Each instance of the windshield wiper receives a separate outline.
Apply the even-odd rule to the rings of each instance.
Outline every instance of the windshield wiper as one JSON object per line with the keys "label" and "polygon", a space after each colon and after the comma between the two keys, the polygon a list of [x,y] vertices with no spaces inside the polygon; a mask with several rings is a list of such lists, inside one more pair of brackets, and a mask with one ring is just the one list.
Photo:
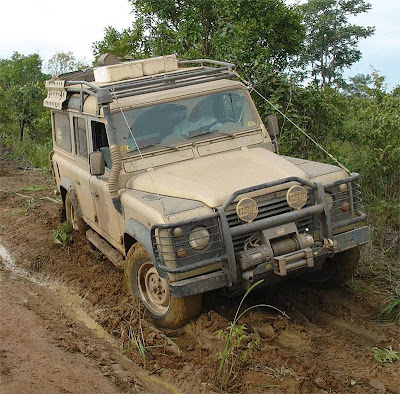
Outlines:
{"label": "windshield wiper", "polygon": [[222,132],[217,129],[218,130],[206,130],[192,135],[185,138],[188,139],[194,138],[196,137],[211,133],[215,133],[216,135],[220,135],[229,136],[233,138],[234,137],[233,133],[223,132]]}

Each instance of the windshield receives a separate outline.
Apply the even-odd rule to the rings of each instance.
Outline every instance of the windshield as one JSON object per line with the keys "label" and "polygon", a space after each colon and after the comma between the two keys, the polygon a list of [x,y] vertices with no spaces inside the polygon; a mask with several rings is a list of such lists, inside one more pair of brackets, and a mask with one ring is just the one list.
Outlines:
{"label": "windshield", "polygon": [[[118,144],[121,146],[121,151],[132,152],[137,150],[136,142],[140,149],[151,147],[170,147],[187,141],[191,142],[212,136],[227,135],[256,126],[258,121],[244,92],[240,88],[227,91],[178,100],[156,105],[133,109],[123,110],[126,120],[120,111],[112,115],[114,122]],[[205,133],[208,136],[202,137]]]}

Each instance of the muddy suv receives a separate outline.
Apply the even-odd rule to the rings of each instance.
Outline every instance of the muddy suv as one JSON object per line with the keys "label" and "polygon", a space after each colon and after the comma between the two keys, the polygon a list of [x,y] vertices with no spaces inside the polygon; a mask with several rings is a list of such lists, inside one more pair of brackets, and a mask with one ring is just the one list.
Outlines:
{"label": "muddy suv", "polygon": [[[51,109],[54,149],[52,164],[56,183],[63,200],[67,219],[118,267],[124,270],[127,289],[144,304],[157,325],[170,328],[180,327],[200,313],[202,294],[211,291],[236,292],[263,278],[264,286],[296,274],[322,286],[334,286],[349,278],[357,267],[360,245],[368,241],[367,227],[356,228],[356,224],[366,218],[360,210],[359,175],[331,165],[276,154],[274,140],[277,133],[276,117],[269,118],[265,127],[245,86],[235,79],[234,65],[210,60],[178,61],[174,55],[157,58],[105,65],[89,70],[65,74],[47,82],[48,95],[43,104]],[[102,60],[113,63],[106,55]]]}

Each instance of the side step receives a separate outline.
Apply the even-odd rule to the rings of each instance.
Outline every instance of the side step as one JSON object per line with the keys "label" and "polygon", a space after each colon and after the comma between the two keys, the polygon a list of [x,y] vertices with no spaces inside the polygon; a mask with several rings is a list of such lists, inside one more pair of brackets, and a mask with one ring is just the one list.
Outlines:
{"label": "side step", "polygon": [[124,267],[124,257],[112,246],[106,241],[98,235],[95,231],[91,230],[86,230],[86,236],[90,243],[91,243],[118,268],[123,269]]}

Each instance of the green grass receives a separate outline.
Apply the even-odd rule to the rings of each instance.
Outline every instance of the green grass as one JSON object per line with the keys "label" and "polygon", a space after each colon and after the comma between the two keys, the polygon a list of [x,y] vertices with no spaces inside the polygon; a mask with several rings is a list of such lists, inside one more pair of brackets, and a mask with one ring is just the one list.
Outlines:
{"label": "green grass", "polygon": [[12,125],[5,128],[5,125],[0,125],[0,140],[13,151],[4,154],[4,157],[9,160],[20,159],[25,160],[32,166],[36,168],[45,168],[49,167],[49,154],[52,149],[52,142],[51,137],[44,141],[36,141],[31,139],[27,133],[25,134],[23,142],[19,141],[17,129]]}
{"label": "green grass", "polygon": [[376,320],[381,321],[385,321],[400,322],[400,296],[392,296],[385,300],[381,307],[379,312],[376,317]]}
{"label": "green grass", "polygon": [[55,230],[53,230],[53,242],[57,244],[61,244],[64,248],[67,245],[68,241],[69,234],[70,234],[72,230],[72,226],[70,222],[66,221],[61,224],[59,228]]}
{"label": "green grass", "polygon": [[47,187],[44,185],[36,185],[38,186],[23,187],[18,189],[17,191],[20,192],[37,192],[42,191]]}
{"label": "green grass", "polygon": [[399,360],[398,352],[393,350],[392,346],[386,347],[388,348],[382,349],[375,347],[373,348],[374,354],[374,359],[381,364],[386,363],[392,363]]}

